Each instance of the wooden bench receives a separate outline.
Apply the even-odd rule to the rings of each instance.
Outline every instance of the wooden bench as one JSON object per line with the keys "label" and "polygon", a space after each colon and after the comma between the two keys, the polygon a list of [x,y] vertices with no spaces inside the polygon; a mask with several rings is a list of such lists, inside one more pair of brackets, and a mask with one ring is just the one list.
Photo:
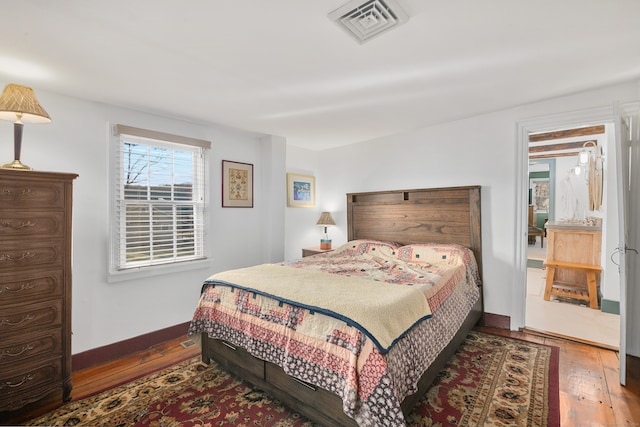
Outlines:
{"label": "wooden bench", "polygon": [[[547,268],[546,281],[544,300],[549,301],[552,295],[571,298],[588,301],[590,308],[597,309],[599,308],[597,293],[597,288],[596,275],[602,271],[599,265],[577,263],[551,260],[546,260],[543,265]],[[556,268],[577,270],[586,272],[587,282],[586,289],[578,284],[570,283],[554,283],[554,279]]]}
{"label": "wooden bench", "polygon": [[544,230],[534,226],[529,225],[528,230],[528,243],[531,244],[535,244],[536,242],[536,236],[540,236],[541,238],[541,248],[545,247],[544,246],[544,239],[545,235]]}

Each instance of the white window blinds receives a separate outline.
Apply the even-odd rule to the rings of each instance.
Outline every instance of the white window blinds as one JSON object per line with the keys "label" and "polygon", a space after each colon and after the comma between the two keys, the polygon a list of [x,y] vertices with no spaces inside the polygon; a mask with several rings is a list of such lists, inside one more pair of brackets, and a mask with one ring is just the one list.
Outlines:
{"label": "white window blinds", "polygon": [[120,125],[115,125],[114,130],[113,171],[115,180],[112,184],[113,210],[111,271],[116,271],[202,259],[205,255],[205,178],[206,152],[211,142]]}

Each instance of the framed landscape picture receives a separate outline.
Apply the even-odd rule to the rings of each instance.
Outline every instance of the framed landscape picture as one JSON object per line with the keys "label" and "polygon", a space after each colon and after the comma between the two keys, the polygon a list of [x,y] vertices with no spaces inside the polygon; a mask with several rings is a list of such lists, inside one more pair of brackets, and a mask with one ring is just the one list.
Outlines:
{"label": "framed landscape picture", "polygon": [[290,173],[289,173],[287,175],[287,207],[315,207],[315,177]]}
{"label": "framed landscape picture", "polygon": [[222,207],[244,207],[253,208],[253,164],[222,160]]}

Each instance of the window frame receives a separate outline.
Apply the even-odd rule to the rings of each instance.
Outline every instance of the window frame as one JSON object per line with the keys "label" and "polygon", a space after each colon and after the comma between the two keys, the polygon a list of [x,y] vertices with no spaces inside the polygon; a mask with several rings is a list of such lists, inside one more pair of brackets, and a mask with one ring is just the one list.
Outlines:
{"label": "window frame", "polygon": [[[208,225],[207,221],[209,178],[208,153],[212,144],[208,141],[116,124],[112,126],[109,160],[110,168],[109,192],[110,198],[110,231],[108,282],[115,282],[207,267],[210,263],[208,254],[207,237]],[[123,158],[125,143],[134,141],[147,146],[167,148],[180,151],[190,151],[196,153],[193,178],[193,199],[185,204],[194,208],[193,230],[194,234],[194,254],[192,258],[183,259],[153,260],[126,265],[126,238],[120,239],[119,235],[126,236],[126,207],[127,202],[124,189],[124,172],[125,162]],[[178,202],[172,197],[169,203],[165,201],[143,200],[141,204],[171,206],[185,205],[184,201]],[[180,247],[175,238],[171,246],[174,252]],[[172,232],[176,233],[177,221]],[[150,235],[149,242],[153,241]]]}

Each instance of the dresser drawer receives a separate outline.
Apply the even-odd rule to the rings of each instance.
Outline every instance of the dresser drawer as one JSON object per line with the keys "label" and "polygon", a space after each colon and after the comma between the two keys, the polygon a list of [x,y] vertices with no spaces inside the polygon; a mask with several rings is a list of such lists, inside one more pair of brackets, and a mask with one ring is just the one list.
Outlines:
{"label": "dresser drawer", "polygon": [[54,266],[61,266],[64,254],[62,248],[63,241],[35,242],[5,240],[0,243],[0,273],[4,270],[16,268],[26,268],[49,265]]}
{"label": "dresser drawer", "polygon": [[8,209],[36,208],[45,207],[49,209],[54,208],[63,208],[65,200],[64,195],[64,182],[31,181],[31,182],[22,181],[18,177],[13,180],[0,180],[0,206],[2,206],[3,210]]}
{"label": "dresser drawer", "polygon": [[62,341],[60,328],[56,328],[29,334],[27,333],[19,334],[11,338],[3,339],[0,343],[0,377],[4,376],[14,370],[17,363],[23,363],[26,359],[37,360],[45,359],[62,356]]}
{"label": "dresser drawer", "polygon": [[30,270],[26,272],[0,274],[0,307],[15,302],[33,301],[37,299],[62,297],[64,284],[63,279],[63,272],[61,268],[56,270],[48,270],[36,271]]}
{"label": "dresser drawer", "polygon": [[17,305],[4,307],[0,313],[0,335],[4,340],[9,339],[7,334],[14,333],[27,333],[37,327],[46,328],[56,325],[60,325],[62,321],[62,299],[55,299],[57,300],[46,301],[38,303]]}
{"label": "dresser drawer", "polygon": [[63,236],[64,224],[64,214],[62,211],[56,212],[40,212],[20,211],[14,210],[9,212],[0,210],[0,239],[5,238],[26,238],[34,236],[42,238],[59,237]]}
{"label": "dresser drawer", "polygon": [[14,410],[19,408],[30,402],[38,400],[53,391],[62,387],[62,363],[60,358],[36,363],[24,364],[17,366],[7,375],[0,373],[0,412],[4,410]]}
{"label": "dresser drawer", "polygon": [[222,340],[212,340],[211,347],[214,360],[233,372],[237,372],[233,365],[235,365],[241,368],[240,372],[250,373],[261,379],[264,379],[264,361],[254,357],[245,350],[241,348]]}
{"label": "dresser drawer", "polygon": [[306,404],[313,403],[314,408],[331,408],[340,407],[342,404],[341,398],[334,394],[324,389],[307,382],[298,379],[288,375],[284,372],[282,368],[274,364],[267,362],[265,368],[265,373],[266,381],[277,388],[284,391],[291,396],[294,396],[297,400]]}

